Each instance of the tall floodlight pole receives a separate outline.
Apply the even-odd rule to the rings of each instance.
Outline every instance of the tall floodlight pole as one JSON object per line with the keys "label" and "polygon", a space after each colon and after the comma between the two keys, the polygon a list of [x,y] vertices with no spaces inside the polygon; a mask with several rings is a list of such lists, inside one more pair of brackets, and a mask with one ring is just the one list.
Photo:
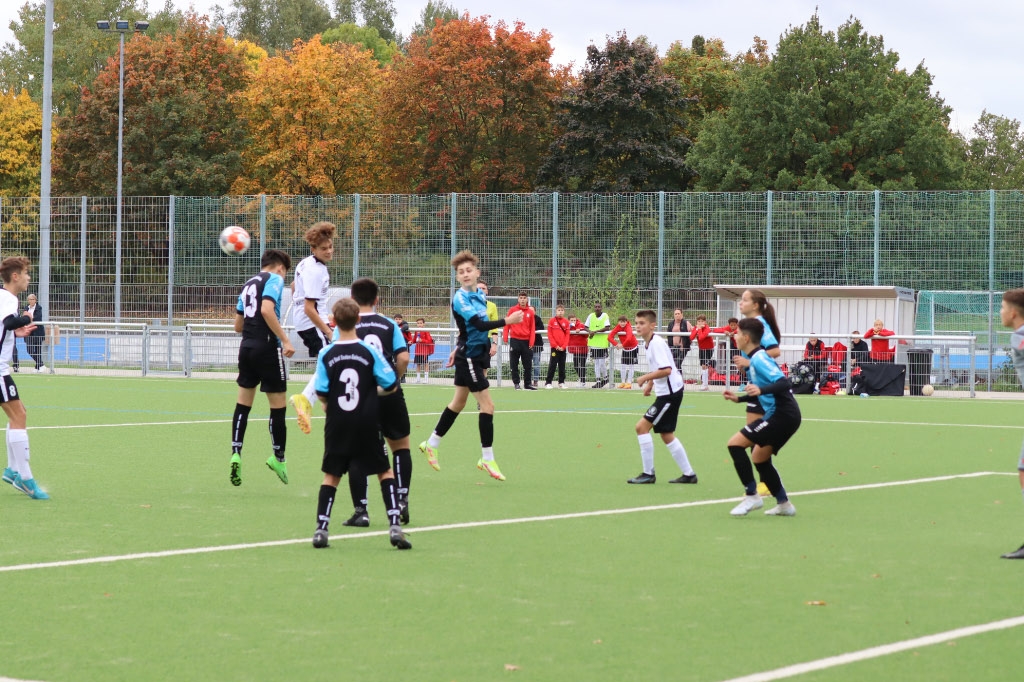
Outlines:
{"label": "tall floodlight pole", "polygon": [[38,266],[38,299],[47,318],[51,312],[49,296],[50,282],[50,249],[51,215],[50,198],[51,188],[52,92],[53,51],[53,28],[54,0],[46,0],[45,7],[43,92],[40,194],[40,224]]}
{"label": "tall floodlight pole", "polygon": [[123,99],[124,87],[124,34],[130,32],[141,32],[148,29],[149,23],[145,21],[134,21],[134,28],[130,28],[130,21],[118,20],[112,21],[97,21],[97,28],[102,31],[119,33],[119,84],[116,189],[115,259],[115,323],[121,323],[122,235],[122,180],[123,158],[123,129],[124,107]]}

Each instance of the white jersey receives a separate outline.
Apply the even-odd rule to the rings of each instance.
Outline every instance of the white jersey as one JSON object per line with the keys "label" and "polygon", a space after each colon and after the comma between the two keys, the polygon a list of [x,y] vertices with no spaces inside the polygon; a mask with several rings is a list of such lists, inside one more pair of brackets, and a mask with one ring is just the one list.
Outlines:
{"label": "white jersey", "polygon": [[293,323],[297,331],[304,331],[315,326],[305,312],[304,304],[306,299],[315,300],[317,311],[322,321],[326,323],[328,319],[328,293],[330,281],[326,264],[311,255],[300,261],[295,271],[293,302]]}
{"label": "white jersey", "polygon": [[677,368],[668,343],[661,337],[655,334],[646,345],[646,355],[648,363],[649,371],[671,368],[671,372],[668,376],[654,380],[654,389],[657,396],[664,396],[677,393],[683,389],[683,377]]}
{"label": "white jersey", "polygon": [[[2,342],[0,342],[0,376],[10,376],[13,353],[16,339],[14,331],[0,328],[0,334],[2,334]],[[19,301],[15,295],[5,289],[0,289],[0,322],[11,316],[18,316]]]}

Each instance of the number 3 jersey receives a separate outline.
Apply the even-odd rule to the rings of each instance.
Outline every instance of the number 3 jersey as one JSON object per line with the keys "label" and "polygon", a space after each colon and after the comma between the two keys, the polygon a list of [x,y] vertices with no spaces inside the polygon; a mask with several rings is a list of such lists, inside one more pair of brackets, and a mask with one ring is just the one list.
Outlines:
{"label": "number 3 jersey", "polygon": [[378,402],[377,387],[388,391],[397,385],[397,377],[391,366],[377,350],[363,340],[338,340],[321,350],[318,356],[314,380],[314,387],[318,395],[326,399],[325,444],[327,452],[347,449],[345,444],[360,441],[353,437],[356,432],[376,435],[378,431]]}
{"label": "number 3 jersey", "polygon": [[243,316],[242,345],[247,347],[280,346],[280,341],[269,327],[262,313],[262,300],[273,300],[276,314],[279,320],[284,281],[279,275],[266,271],[262,271],[246,282],[239,296],[235,312]]}

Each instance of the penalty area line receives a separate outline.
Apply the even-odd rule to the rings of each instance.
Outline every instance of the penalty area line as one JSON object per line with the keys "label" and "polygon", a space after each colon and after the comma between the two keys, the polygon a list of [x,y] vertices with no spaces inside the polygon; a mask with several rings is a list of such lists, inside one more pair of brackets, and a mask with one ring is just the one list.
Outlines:
{"label": "penalty area line", "polygon": [[831,668],[863,661],[985,633],[1017,627],[1024,625],[1024,615],[988,623],[965,627],[925,636],[878,646],[798,664],[730,679],[723,682],[770,682]]}
{"label": "penalty area line", "polygon": [[[103,556],[61,561],[31,563],[0,566],[0,573],[67,567],[194,555],[240,550],[278,547],[311,542],[309,538],[291,539],[167,550]],[[736,502],[738,497],[725,498],[636,507],[515,518],[465,522],[415,528],[408,531],[411,537],[421,533],[587,518],[708,506]],[[984,471],[915,479],[792,492],[796,496],[818,495],[921,484],[984,477],[1016,474]],[[389,535],[387,530],[332,535],[330,541],[344,541]]]}

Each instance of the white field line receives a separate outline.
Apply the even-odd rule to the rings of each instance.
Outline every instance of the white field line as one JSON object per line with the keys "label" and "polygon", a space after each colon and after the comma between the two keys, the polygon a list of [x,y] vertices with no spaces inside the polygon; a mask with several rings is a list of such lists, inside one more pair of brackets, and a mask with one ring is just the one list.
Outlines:
{"label": "white field line", "polygon": [[984,633],[1016,627],[1024,625],[1024,615],[988,623],[960,628],[943,632],[829,657],[735,678],[724,682],[770,682],[830,668],[880,657],[913,649],[920,648]]}
{"label": "white field line", "polygon": [[[310,542],[309,537],[304,538],[224,545],[95,557],[71,560],[0,566],[0,573],[86,565],[203,554],[228,551],[276,547]],[[573,513],[458,523],[416,528],[408,531],[410,537],[422,533],[562,520],[586,518],[678,509],[730,503],[735,503],[738,497],[705,500],[630,508],[599,510]],[[1001,475],[1016,476],[1016,473],[988,472],[975,472],[962,474],[793,492],[792,494],[800,496],[826,494],[911,485]],[[344,534],[332,536],[331,541],[351,540],[372,537],[387,536],[388,530]]]}
{"label": "white field line", "polygon": [[[834,419],[804,418],[804,422],[847,424],[916,426],[929,427],[946,427],[1024,430],[1024,424],[1002,425],[951,423],[868,420]],[[152,422],[136,422],[105,424],[62,425],[44,426],[29,426],[27,430],[51,430],[113,428],[210,424],[229,424],[231,419],[209,419],[207,420],[187,420]],[[575,416],[637,416],[638,411],[620,412],[534,409],[536,410],[503,410],[498,414],[569,414]],[[727,419],[740,422],[743,412],[736,415],[714,415],[682,414],[683,419]],[[437,412],[410,413],[410,417],[423,417],[436,416]],[[313,415],[312,420],[321,420],[323,416]]]}

